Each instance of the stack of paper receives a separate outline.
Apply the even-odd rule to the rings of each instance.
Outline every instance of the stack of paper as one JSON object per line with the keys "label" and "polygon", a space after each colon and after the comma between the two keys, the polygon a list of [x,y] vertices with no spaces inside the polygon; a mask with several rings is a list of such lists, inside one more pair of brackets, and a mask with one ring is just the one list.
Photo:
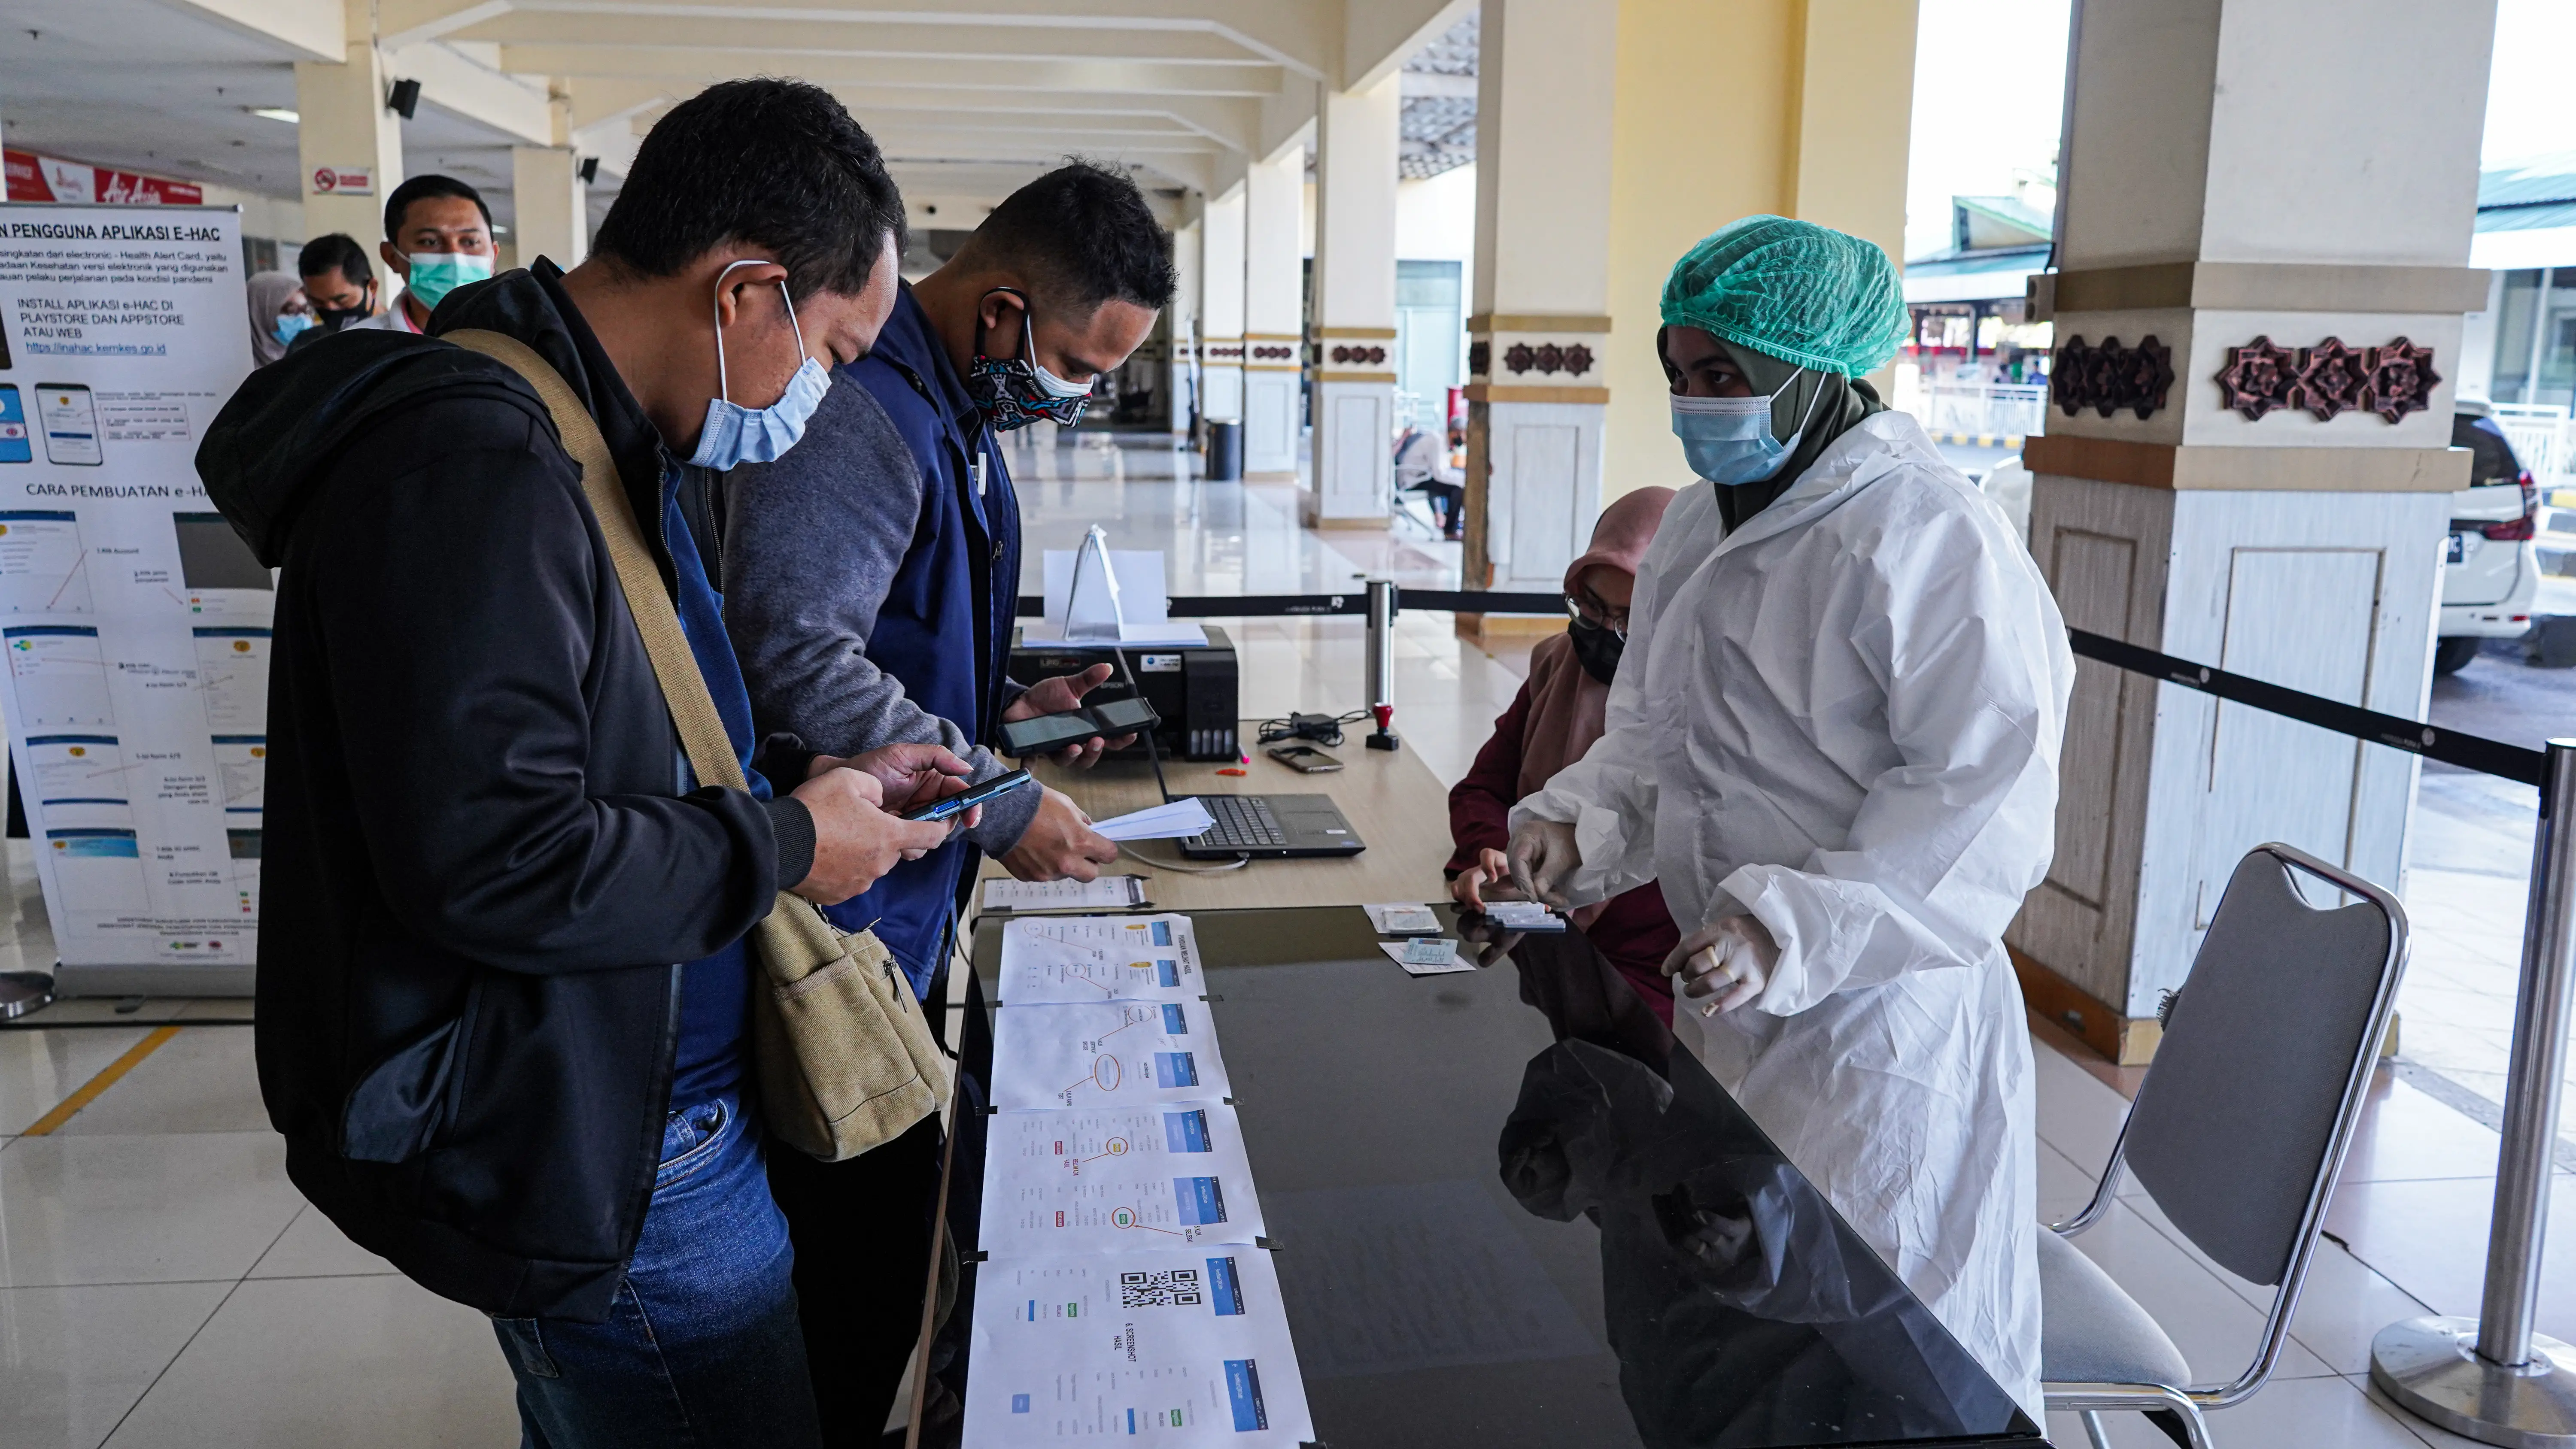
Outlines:
{"label": "stack of paper", "polygon": [[1170,1445],[1222,1444],[1237,1449],[1293,1449],[1316,1438],[1212,1019],[1189,918],[1165,916],[1014,918],[1004,928],[987,1139],[964,1446],[980,1449],[1135,1436]]}
{"label": "stack of paper", "polygon": [[996,878],[985,881],[983,904],[986,911],[1034,912],[1131,908],[1146,903],[1143,878],[1132,875],[1103,876],[1089,882],[1069,880],[1032,882]]}
{"label": "stack of paper", "polygon": [[1213,818],[1198,798],[1193,796],[1107,820],[1094,822],[1092,828],[1107,839],[1118,842],[1196,837],[1213,828]]}

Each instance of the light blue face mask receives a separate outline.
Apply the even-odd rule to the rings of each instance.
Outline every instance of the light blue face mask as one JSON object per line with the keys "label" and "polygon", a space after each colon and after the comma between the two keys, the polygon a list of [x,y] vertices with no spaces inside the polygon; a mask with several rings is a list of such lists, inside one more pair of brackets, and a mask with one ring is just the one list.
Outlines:
{"label": "light blue face mask", "polygon": [[[688,461],[697,466],[727,471],[741,463],[774,461],[799,441],[805,426],[832,383],[832,373],[805,352],[791,296],[783,279],[779,284],[802,363],[777,402],[765,408],[752,409],[731,402],[719,311],[717,329],[720,396],[709,402],[699,444]],[[737,267],[759,264],[755,259],[731,263],[717,279],[720,296],[724,277]]]}
{"label": "light blue face mask", "polygon": [[[1772,419],[1777,394],[1741,398],[1671,395],[1672,428],[1695,475],[1722,486],[1740,486],[1772,477],[1803,434],[1806,418],[1786,441],[1774,437]],[[1808,405],[1810,416],[1823,391],[1820,386]]]}
{"label": "light blue face mask", "polygon": [[426,308],[432,310],[452,291],[459,287],[491,278],[494,274],[494,258],[488,254],[452,253],[407,253],[406,290]]}
{"label": "light blue face mask", "polygon": [[315,320],[310,314],[281,314],[273,325],[272,335],[279,344],[291,344],[295,338],[315,325]]}

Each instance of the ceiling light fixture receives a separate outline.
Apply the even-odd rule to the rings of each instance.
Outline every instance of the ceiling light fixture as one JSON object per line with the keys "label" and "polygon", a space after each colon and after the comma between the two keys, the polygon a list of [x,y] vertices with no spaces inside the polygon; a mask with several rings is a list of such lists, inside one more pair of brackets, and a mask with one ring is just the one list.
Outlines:
{"label": "ceiling light fixture", "polygon": [[294,109],[281,107],[247,107],[248,114],[289,124],[300,124],[300,113]]}

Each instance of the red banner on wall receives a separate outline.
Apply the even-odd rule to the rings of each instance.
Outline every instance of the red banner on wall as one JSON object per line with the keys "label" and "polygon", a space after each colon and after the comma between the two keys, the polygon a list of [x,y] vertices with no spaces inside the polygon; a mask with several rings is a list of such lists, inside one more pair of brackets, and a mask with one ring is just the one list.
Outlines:
{"label": "red banner on wall", "polygon": [[203,189],[196,183],[106,169],[14,149],[0,152],[0,161],[5,163],[6,199],[15,202],[94,203],[137,205],[202,204]]}

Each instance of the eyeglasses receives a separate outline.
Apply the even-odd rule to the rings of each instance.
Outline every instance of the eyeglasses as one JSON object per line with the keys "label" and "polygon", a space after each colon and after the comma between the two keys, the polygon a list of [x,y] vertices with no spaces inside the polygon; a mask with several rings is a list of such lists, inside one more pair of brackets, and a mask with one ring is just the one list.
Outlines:
{"label": "eyeglasses", "polygon": [[1608,629],[1624,641],[1629,625],[1629,608],[1608,606],[1588,593],[1581,595],[1565,595],[1564,600],[1568,613],[1575,621],[1596,627]]}

